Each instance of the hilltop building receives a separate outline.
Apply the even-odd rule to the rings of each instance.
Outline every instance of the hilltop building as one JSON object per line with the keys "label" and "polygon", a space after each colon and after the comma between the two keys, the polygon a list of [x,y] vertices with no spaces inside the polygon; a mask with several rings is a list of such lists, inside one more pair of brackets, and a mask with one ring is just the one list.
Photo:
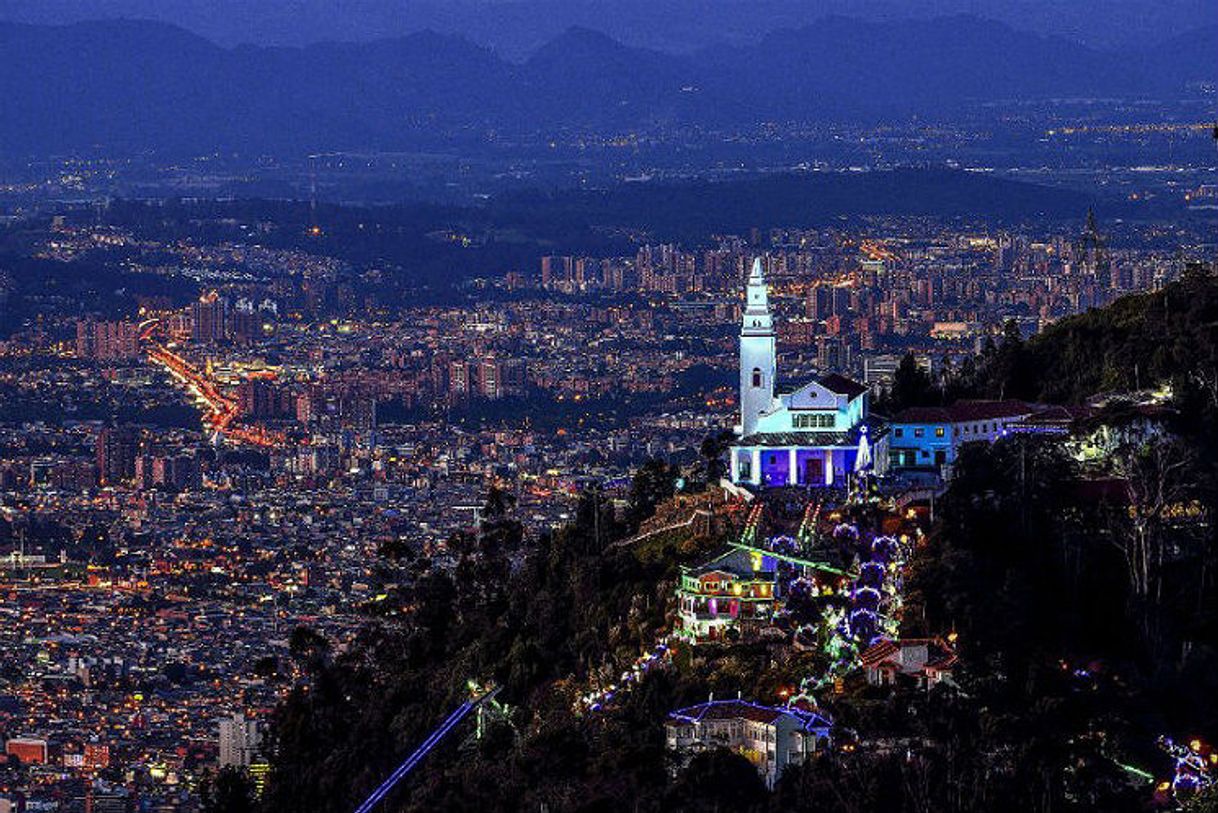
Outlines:
{"label": "hilltop building", "polygon": [[875,686],[893,686],[906,681],[920,688],[930,689],[942,682],[950,682],[958,660],[953,645],[939,638],[884,640],[875,644],[860,654],[860,659],[865,671],[868,683]]}
{"label": "hilltop building", "polygon": [[754,764],[767,786],[772,788],[787,766],[800,764],[828,744],[832,722],[815,712],[793,707],[772,707],[738,699],[717,701],[713,700],[671,712],[665,726],[667,750],[680,756],[687,757],[704,750],[723,747],[741,754]]}
{"label": "hilltop building", "polygon": [[247,718],[239,712],[219,721],[219,735],[218,739],[219,751],[219,766],[248,767],[254,762],[262,743],[262,729],[259,721]]}
{"label": "hilltop building", "polygon": [[741,423],[737,429],[738,439],[731,449],[731,478],[734,483],[765,487],[792,486],[828,486],[844,483],[849,474],[873,464],[882,472],[888,459],[883,425],[869,416],[869,388],[837,374],[827,374],[787,394],[776,394],[776,337],[760,258],[754,260],[748,283],[740,337],[740,397]]}

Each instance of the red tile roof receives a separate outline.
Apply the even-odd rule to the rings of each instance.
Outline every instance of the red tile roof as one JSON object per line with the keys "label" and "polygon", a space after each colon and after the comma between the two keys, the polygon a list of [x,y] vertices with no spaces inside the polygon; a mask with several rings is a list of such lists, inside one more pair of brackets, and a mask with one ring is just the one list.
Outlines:
{"label": "red tile roof", "polygon": [[1033,413],[1037,410],[1026,402],[1015,400],[987,401],[982,400],[963,400],[955,403],[949,409],[954,422],[1022,416]]}
{"label": "red tile roof", "polygon": [[1025,402],[1014,400],[961,400],[947,407],[912,407],[904,410],[895,417],[894,423],[928,423],[953,423],[1025,416],[1037,412],[1036,408]]}
{"label": "red tile roof", "polygon": [[869,668],[877,666],[887,660],[900,649],[897,644],[890,640],[884,640],[863,651],[860,655],[860,660],[863,666]]}
{"label": "red tile roof", "polygon": [[[950,669],[958,659],[952,647],[941,638],[922,638],[918,639],[883,640],[863,651],[859,657],[864,668],[876,668],[888,663],[903,671],[918,671],[928,668],[943,670]],[[927,652],[927,660],[918,667],[908,664],[900,664],[895,657],[903,649],[925,645]]]}
{"label": "red tile roof", "polygon": [[948,410],[943,407],[909,407],[899,413],[894,419],[894,423],[925,424],[948,423],[953,421]]}

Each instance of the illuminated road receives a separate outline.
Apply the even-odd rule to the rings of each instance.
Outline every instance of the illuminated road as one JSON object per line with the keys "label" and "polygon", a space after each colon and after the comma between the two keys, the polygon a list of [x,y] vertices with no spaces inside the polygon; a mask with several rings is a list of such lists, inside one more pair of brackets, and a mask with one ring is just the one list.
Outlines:
{"label": "illuminated road", "polygon": [[150,360],[165,370],[206,406],[208,413],[204,419],[206,425],[220,435],[229,439],[261,447],[270,447],[284,445],[286,438],[284,433],[268,430],[263,427],[253,427],[233,425],[239,413],[237,402],[224,394],[200,371],[180,356],[160,344],[151,341],[153,326],[149,326],[142,335],[151,342],[146,352]]}

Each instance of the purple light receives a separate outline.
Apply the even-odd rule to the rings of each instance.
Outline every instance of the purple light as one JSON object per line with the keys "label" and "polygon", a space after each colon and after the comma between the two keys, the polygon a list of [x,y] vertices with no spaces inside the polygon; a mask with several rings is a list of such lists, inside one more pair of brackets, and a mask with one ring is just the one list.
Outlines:
{"label": "purple light", "polygon": [[477,704],[467,701],[459,707],[439,726],[429,736],[355,811],[355,813],[368,813],[446,736],[452,729],[456,727]]}

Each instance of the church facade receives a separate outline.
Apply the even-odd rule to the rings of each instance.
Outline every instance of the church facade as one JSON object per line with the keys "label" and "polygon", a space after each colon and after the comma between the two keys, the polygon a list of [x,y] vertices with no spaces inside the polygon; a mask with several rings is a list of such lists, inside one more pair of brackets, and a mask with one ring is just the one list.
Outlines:
{"label": "church facade", "polygon": [[869,389],[838,374],[827,374],[787,394],[776,393],[777,358],[776,338],[761,261],[756,258],[747,282],[747,293],[740,337],[740,393],[741,423],[737,428],[737,439],[730,449],[730,469],[732,482],[760,487],[845,485],[850,475],[861,470],[882,470],[887,460],[886,440],[883,424],[869,416]]}

